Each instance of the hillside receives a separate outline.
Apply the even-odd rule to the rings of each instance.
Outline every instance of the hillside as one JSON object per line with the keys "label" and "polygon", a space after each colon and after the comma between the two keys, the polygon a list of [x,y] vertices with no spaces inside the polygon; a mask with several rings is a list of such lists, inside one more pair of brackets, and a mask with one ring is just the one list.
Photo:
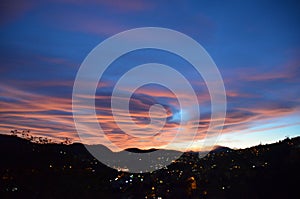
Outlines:
{"label": "hillside", "polygon": [[[112,169],[104,165],[92,157],[81,143],[68,145],[60,144],[37,144],[12,136],[0,135],[0,154],[1,158],[0,171],[0,194],[6,198],[22,198],[26,197],[35,198],[81,198],[85,197],[116,198],[143,198],[147,197],[176,198],[278,198],[291,198],[297,191],[297,186],[294,182],[299,179],[300,153],[300,137],[284,140],[280,142],[268,145],[261,145],[241,150],[234,150],[222,147],[218,147],[200,160],[196,152],[186,153],[179,159],[166,168],[151,173],[141,174],[132,174]],[[137,149],[128,149],[133,152],[141,152]]]}

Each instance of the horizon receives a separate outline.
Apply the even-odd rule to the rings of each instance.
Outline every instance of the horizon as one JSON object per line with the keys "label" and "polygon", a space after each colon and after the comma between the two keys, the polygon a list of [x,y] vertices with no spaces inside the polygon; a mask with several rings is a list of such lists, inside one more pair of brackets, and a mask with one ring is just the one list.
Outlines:
{"label": "horizon", "polygon": [[[88,146],[95,146],[99,145],[104,147],[112,152],[116,152],[116,153],[124,151],[133,150],[141,151],[145,152],[155,150],[168,150],[172,151],[173,150],[185,153],[193,152],[198,153],[208,153],[213,151],[219,148],[228,148],[232,150],[242,150],[260,146],[272,145],[278,143],[279,143],[288,139],[288,140],[300,138],[300,136],[288,137],[287,136],[284,138],[273,142],[267,143],[262,143],[260,142],[259,144],[248,147],[242,148],[231,148],[227,146],[217,145],[212,146],[214,147],[209,147],[208,150],[203,150],[191,149],[185,150],[166,148],[138,148],[136,147],[126,148],[119,151],[113,151],[104,145],[100,144],[92,144],[92,145],[81,143],[83,142],[73,142],[71,141],[67,143],[63,139],[59,140],[53,140],[49,137],[34,137],[37,139],[30,140],[29,137],[33,135],[27,134],[29,135],[21,137],[23,133],[19,132],[16,134],[8,134],[0,133],[0,137],[3,136],[13,137],[19,139],[27,141],[34,144],[45,145],[51,144],[58,145],[65,145],[67,146],[75,144],[75,145],[79,144],[83,146],[87,145]],[[39,138],[45,139],[49,139],[44,144],[43,142],[39,142]],[[137,152],[132,152],[135,153],[139,153]]]}
{"label": "horizon", "polygon": [[[1,63],[0,102],[0,134],[8,134],[12,130],[30,130],[33,135],[59,139],[66,136],[74,142],[81,142],[73,119],[72,100],[73,85],[78,71],[85,58],[97,45],[113,35],[132,28],[149,27],[162,27],[172,29],[188,35],[203,46],[216,64],[224,81],[227,101],[227,114],[221,135],[215,134],[206,135],[212,116],[210,93],[205,82],[188,61],[172,53],[156,49],[136,50],[116,59],[105,72],[97,86],[95,100],[97,119],[108,139],[120,149],[133,148],[158,148],[166,146],[170,149],[180,150],[184,149],[205,150],[217,145],[233,148],[246,148],[261,144],[274,143],[287,137],[298,137],[300,133],[300,53],[299,1],[281,2],[233,2],[220,6],[208,1],[205,5],[200,1],[182,5],[178,0],[172,3],[155,1],[124,2],[120,1],[109,2],[101,1],[76,2],[67,0],[38,2],[31,0],[24,2],[7,2],[0,8],[3,16],[0,21],[1,33],[0,59]],[[191,96],[186,96],[181,84],[175,85],[180,92],[174,94],[169,88],[153,84],[142,86],[135,90],[130,99],[130,116],[135,124],[144,130],[134,129],[130,133],[142,137],[142,141],[129,136],[120,129],[117,122],[121,123],[126,127],[131,128],[132,123],[126,120],[115,121],[111,109],[111,97],[114,87],[123,73],[138,65],[155,62],[171,66],[188,79],[197,96],[197,103],[193,102]],[[98,131],[81,126],[86,132],[84,144],[102,144],[114,151],[115,147],[103,139],[99,139]],[[157,119],[165,118],[166,123],[158,133],[160,140],[151,139],[160,124],[148,127],[152,118]],[[181,128],[180,124],[182,120],[186,122],[179,142],[170,144]],[[151,107],[159,103],[166,112],[162,113]],[[177,94],[185,101],[185,109],[179,106]],[[193,118],[193,110],[200,108],[201,117]],[[128,94],[129,88],[121,85],[120,92]],[[88,116],[82,119],[88,124],[92,119]],[[197,127],[197,135],[190,133]],[[134,84],[135,80],[130,79],[129,83]],[[90,87],[90,82],[86,82],[86,87]],[[81,96],[88,99],[94,96]],[[118,109],[120,115],[125,114]],[[195,141],[189,146],[191,140]],[[92,108],[87,105],[86,109]]]}

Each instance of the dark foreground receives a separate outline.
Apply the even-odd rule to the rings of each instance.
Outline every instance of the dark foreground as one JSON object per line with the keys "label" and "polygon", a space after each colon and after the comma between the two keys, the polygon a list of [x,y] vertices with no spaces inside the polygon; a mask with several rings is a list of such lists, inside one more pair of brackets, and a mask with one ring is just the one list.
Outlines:
{"label": "dark foreground", "polygon": [[199,159],[197,153],[186,153],[178,160],[166,168],[147,174],[132,174],[112,169],[107,167],[96,160],[87,152],[83,145],[79,144],[66,145],[60,144],[35,144],[17,137],[0,135],[0,198],[123,198],[222,198],[297,198],[299,186],[300,150],[300,137],[289,139],[270,145],[261,145],[247,149],[235,150],[219,147],[204,158]]}

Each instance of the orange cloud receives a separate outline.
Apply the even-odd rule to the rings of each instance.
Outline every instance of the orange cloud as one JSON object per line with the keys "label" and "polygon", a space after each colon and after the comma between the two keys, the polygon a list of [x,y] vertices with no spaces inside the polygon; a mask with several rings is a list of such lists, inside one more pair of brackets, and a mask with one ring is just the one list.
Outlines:
{"label": "orange cloud", "polygon": [[[83,115],[79,117],[82,122],[79,126],[84,132],[85,142],[89,144],[103,144],[115,150],[120,150],[131,147],[148,148],[164,148],[174,139],[180,126],[178,122],[174,122],[168,121],[158,133],[152,137],[154,128],[147,127],[149,120],[149,108],[156,102],[150,100],[153,96],[157,97],[166,96],[174,101],[175,97],[172,93],[160,91],[156,93],[150,90],[138,90],[137,97],[130,99],[133,106],[130,117],[137,124],[130,133],[126,134],[120,130],[112,114],[109,104],[111,97],[108,95],[96,95],[96,102],[97,120],[104,131],[105,135],[99,135],[99,130],[93,128],[95,124],[89,125],[95,121],[91,115]],[[33,134],[52,137],[54,139],[59,139],[62,137],[68,137],[77,142],[81,142],[77,134],[72,115],[72,103],[71,98],[48,96],[25,91],[9,86],[0,84],[0,91],[1,96],[0,101],[0,121],[1,119],[0,130],[3,133],[7,133],[14,129],[30,129]],[[259,104],[250,108],[237,108],[228,111],[224,127],[223,133],[229,133],[241,131],[250,128],[253,122],[266,121],[273,118],[277,118],[293,114],[300,111],[297,106],[290,106],[270,103],[267,105]],[[193,118],[186,122],[181,128],[182,134],[178,135],[177,144],[188,142],[192,140],[201,140],[212,137],[216,135],[214,130],[207,136],[207,129],[211,121],[210,114],[201,114],[201,118]],[[127,119],[122,119],[117,122],[125,126],[132,125]],[[166,117],[173,117],[173,113],[170,107],[166,107]],[[116,110],[116,114],[123,116],[127,114],[122,109]],[[158,120],[163,116],[159,114],[153,114],[151,119]],[[83,99],[92,99],[92,96],[79,96]],[[83,104],[84,110],[93,108]],[[196,135],[192,135],[193,130],[196,130]],[[233,96],[239,96],[240,94],[236,92]],[[151,97],[147,100],[144,100],[147,96]],[[139,98],[142,93],[143,98]]]}

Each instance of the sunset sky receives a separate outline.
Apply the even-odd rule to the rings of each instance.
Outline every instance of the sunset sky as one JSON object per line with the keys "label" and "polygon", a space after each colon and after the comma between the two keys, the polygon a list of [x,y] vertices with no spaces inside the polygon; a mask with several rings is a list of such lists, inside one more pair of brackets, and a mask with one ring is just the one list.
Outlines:
{"label": "sunset sky", "polygon": [[[80,141],[75,128],[72,113],[72,90],[77,71],[85,58],[92,49],[107,38],[119,32],[138,27],[162,27],[177,30],[193,38],[203,46],[217,65],[223,78],[227,96],[227,115],[223,132],[216,144],[236,148],[243,148],[259,144],[275,142],[288,137],[300,136],[300,12],[300,3],[296,1],[223,1],[175,1],[157,1],[57,0],[33,1],[3,0],[0,6],[0,54],[0,133],[7,134],[12,130],[30,129],[33,134],[55,138],[70,137],[75,142]],[[161,134],[163,136],[160,143],[150,140],[140,143],[119,130],[112,118],[110,107],[110,96],[114,85],[124,72],[137,65],[152,62],[170,65],[188,78],[197,94],[202,118],[194,119],[186,129],[193,128],[196,121],[200,125],[193,149],[200,149],[210,118],[210,97],[204,82],[186,61],[170,53],[152,49],[130,52],[115,61],[107,71],[99,84],[96,95],[96,107],[98,119],[108,138],[122,148],[131,147],[149,148],[160,147],[173,138],[180,116],[188,120],[189,110],[181,110],[174,94],[167,89],[156,85],[143,86],[133,94],[130,104],[132,118],[141,126],[149,121],[149,109],[152,104],[160,103],[167,109],[167,122]],[[89,143],[99,143],[94,136],[98,132],[89,132]],[[184,142],[193,139],[188,130],[181,140]],[[174,143],[171,148],[181,149],[183,143]],[[122,88],[125,93],[127,88]]]}

